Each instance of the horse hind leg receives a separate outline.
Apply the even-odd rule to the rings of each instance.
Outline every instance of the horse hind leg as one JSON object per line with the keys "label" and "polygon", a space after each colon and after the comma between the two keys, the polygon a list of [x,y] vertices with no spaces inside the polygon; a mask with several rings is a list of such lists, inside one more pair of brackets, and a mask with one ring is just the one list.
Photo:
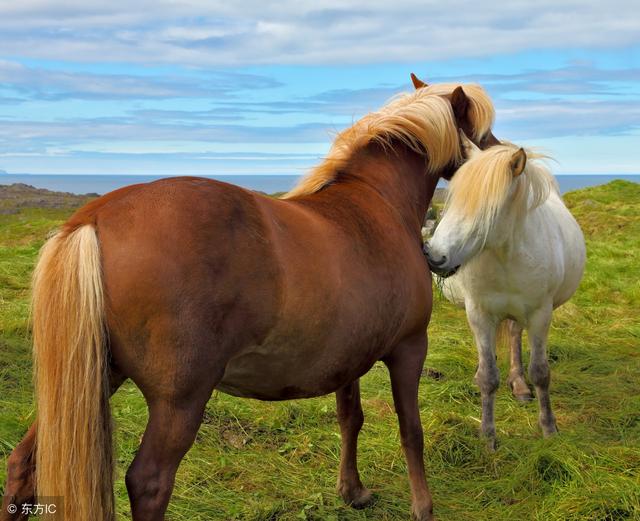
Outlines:
{"label": "horse hind leg", "polygon": [[[7,479],[0,514],[0,521],[22,521],[28,519],[28,514],[22,514],[22,505],[35,503],[35,473],[36,427],[37,423],[33,422],[23,439],[10,454],[7,464]],[[118,389],[125,379],[123,375],[112,368],[110,375],[111,396]],[[12,514],[14,507],[16,512]]]}
{"label": "horse hind leg", "polygon": [[180,462],[193,443],[202,421],[204,410],[213,388],[208,385],[202,385],[197,389],[178,395],[171,393],[164,394],[160,397],[148,398],[149,418],[140,448],[127,472],[125,480],[130,500],[133,521],[162,521],[173,490],[175,477]]}
{"label": "horse hind leg", "polygon": [[33,423],[22,441],[17,445],[8,458],[7,480],[3,496],[2,507],[0,514],[0,521],[20,521],[28,519],[28,515],[22,513],[22,504],[35,503],[35,485],[34,481],[35,463],[35,436],[36,424]]}
{"label": "horse hind leg", "polygon": [[507,320],[507,329],[509,338],[510,356],[510,370],[507,382],[514,397],[519,401],[525,402],[533,399],[533,396],[525,380],[522,362],[522,335],[523,329],[515,320]]}
{"label": "horse hind leg", "polygon": [[538,312],[531,317],[528,331],[531,348],[531,357],[529,367],[529,375],[532,382],[534,384],[539,404],[539,423],[545,437],[547,437],[557,432],[556,420],[552,411],[549,392],[550,378],[550,370],[546,350],[547,339],[551,318],[552,311],[550,308]]}
{"label": "horse hind leg", "polygon": [[364,421],[364,417],[360,398],[359,379],[336,391],[337,415],[341,433],[341,451],[339,475],[337,487],[340,494],[346,503],[355,508],[363,508],[372,501],[372,494],[362,483],[359,476],[357,465],[357,439]]}

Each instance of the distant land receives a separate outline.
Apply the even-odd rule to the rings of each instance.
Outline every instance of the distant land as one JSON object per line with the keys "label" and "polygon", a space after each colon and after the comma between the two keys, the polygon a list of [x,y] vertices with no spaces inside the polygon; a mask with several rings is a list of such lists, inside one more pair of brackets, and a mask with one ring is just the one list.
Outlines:
{"label": "distant land", "polygon": [[0,215],[5,215],[16,214],[28,208],[69,209],[76,208],[86,203],[99,194],[87,194],[79,195],[66,192],[58,192],[35,187],[21,183],[14,183],[9,185],[0,184]]}
{"label": "distant land", "polygon": [[[100,174],[92,175],[74,174],[70,175],[58,174],[11,174],[0,170],[0,184],[7,185],[15,183],[21,183],[45,189],[76,194],[85,194],[90,193],[103,194],[127,185],[149,182],[171,176],[137,175],[104,175]],[[301,176],[289,175],[239,175],[201,176],[241,186],[245,188],[271,194],[290,190],[299,180]],[[584,175],[562,175],[556,176],[562,193],[582,188],[605,184],[617,179],[640,183],[640,174],[586,174]],[[446,183],[442,182],[440,186],[445,187]]]}

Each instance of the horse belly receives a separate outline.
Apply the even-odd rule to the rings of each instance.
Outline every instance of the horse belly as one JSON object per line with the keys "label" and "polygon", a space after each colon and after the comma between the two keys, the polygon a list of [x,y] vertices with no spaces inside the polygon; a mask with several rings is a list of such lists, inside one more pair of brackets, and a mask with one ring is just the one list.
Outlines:
{"label": "horse belly", "polygon": [[[385,306],[382,300],[372,298],[368,305],[363,302],[348,306],[343,303],[349,300],[320,309],[315,303],[312,311],[303,306],[304,311],[296,313],[289,307],[284,319],[274,328],[262,344],[246,346],[228,361],[218,389],[230,394],[267,400],[278,400],[313,397],[329,394],[360,377],[370,369],[376,361],[384,357],[402,335],[405,310],[401,305]],[[394,313],[389,310],[394,308],[398,310]]]}
{"label": "horse belly", "polygon": [[229,361],[222,379],[216,388],[221,391],[235,396],[272,401],[314,397],[329,394],[349,383],[366,373],[381,355],[375,351],[354,356],[336,356],[328,354],[334,350],[319,346],[308,346],[308,350],[294,345],[289,349],[283,346],[269,350],[262,346],[251,349]]}

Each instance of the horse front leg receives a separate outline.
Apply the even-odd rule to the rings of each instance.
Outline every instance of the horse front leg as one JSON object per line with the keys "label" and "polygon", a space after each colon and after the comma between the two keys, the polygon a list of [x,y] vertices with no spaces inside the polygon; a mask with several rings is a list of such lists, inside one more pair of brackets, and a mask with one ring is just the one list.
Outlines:
{"label": "horse front leg", "polygon": [[530,317],[528,329],[531,353],[529,368],[529,375],[532,382],[534,384],[539,404],[539,424],[542,429],[545,438],[557,432],[556,420],[552,411],[549,392],[550,378],[550,370],[546,350],[547,340],[552,314],[552,309],[550,305],[548,308],[540,310],[535,313]]}
{"label": "horse front leg", "polygon": [[519,401],[525,402],[532,400],[533,396],[524,378],[524,374],[522,362],[522,335],[523,329],[515,320],[507,320],[507,329],[509,337],[510,355],[510,370],[508,378],[508,383],[514,397]]}
{"label": "horse front leg", "polygon": [[426,481],[423,457],[423,433],[418,404],[418,387],[427,349],[426,335],[422,334],[399,343],[390,355],[383,360],[387,366],[390,374],[394,403],[399,422],[401,440],[407,462],[410,483],[412,494],[412,513],[415,520],[422,521],[429,521],[433,519],[432,508],[432,497]]}
{"label": "horse front leg", "polygon": [[22,505],[35,503],[35,481],[34,477],[35,467],[35,449],[36,423],[33,423],[23,439],[10,454],[7,463],[8,468],[7,477],[0,514],[0,521],[23,521],[28,519],[28,513],[23,514]]}
{"label": "horse front leg", "polygon": [[487,445],[490,450],[496,450],[496,433],[494,413],[495,405],[495,395],[499,385],[499,372],[496,361],[495,347],[497,326],[492,317],[480,311],[475,306],[469,305],[467,309],[467,316],[470,327],[474,335],[478,353],[478,366],[475,376],[475,380],[481,392],[482,409],[481,426],[481,434],[487,439]]}
{"label": "horse front leg", "polygon": [[339,493],[347,504],[356,508],[362,508],[371,502],[372,496],[371,492],[361,483],[357,466],[357,442],[359,433],[364,421],[364,417],[360,397],[359,380],[357,380],[336,391],[337,415],[341,433],[341,453],[339,474],[337,488]]}

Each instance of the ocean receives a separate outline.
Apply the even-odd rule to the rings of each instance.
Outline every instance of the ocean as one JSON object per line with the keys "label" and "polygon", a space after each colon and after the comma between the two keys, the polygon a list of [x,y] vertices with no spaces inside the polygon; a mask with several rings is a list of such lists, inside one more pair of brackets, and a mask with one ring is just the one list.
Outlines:
{"label": "ocean", "polygon": [[[170,176],[136,175],[66,175],[8,174],[0,173],[0,184],[24,183],[39,188],[79,194],[92,193],[103,194],[127,185],[147,182]],[[298,180],[299,176],[289,175],[229,175],[225,176],[202,176],[238,185],[242,187],[267,193],[284,192],[292,188]],[[562,193],[586,187],[604,184],[616,179],[622,179],[634,182],[640,183],[640,174],[632,175],[612,175],[608,174],[596,175],[562,175],[556,176]]]}

